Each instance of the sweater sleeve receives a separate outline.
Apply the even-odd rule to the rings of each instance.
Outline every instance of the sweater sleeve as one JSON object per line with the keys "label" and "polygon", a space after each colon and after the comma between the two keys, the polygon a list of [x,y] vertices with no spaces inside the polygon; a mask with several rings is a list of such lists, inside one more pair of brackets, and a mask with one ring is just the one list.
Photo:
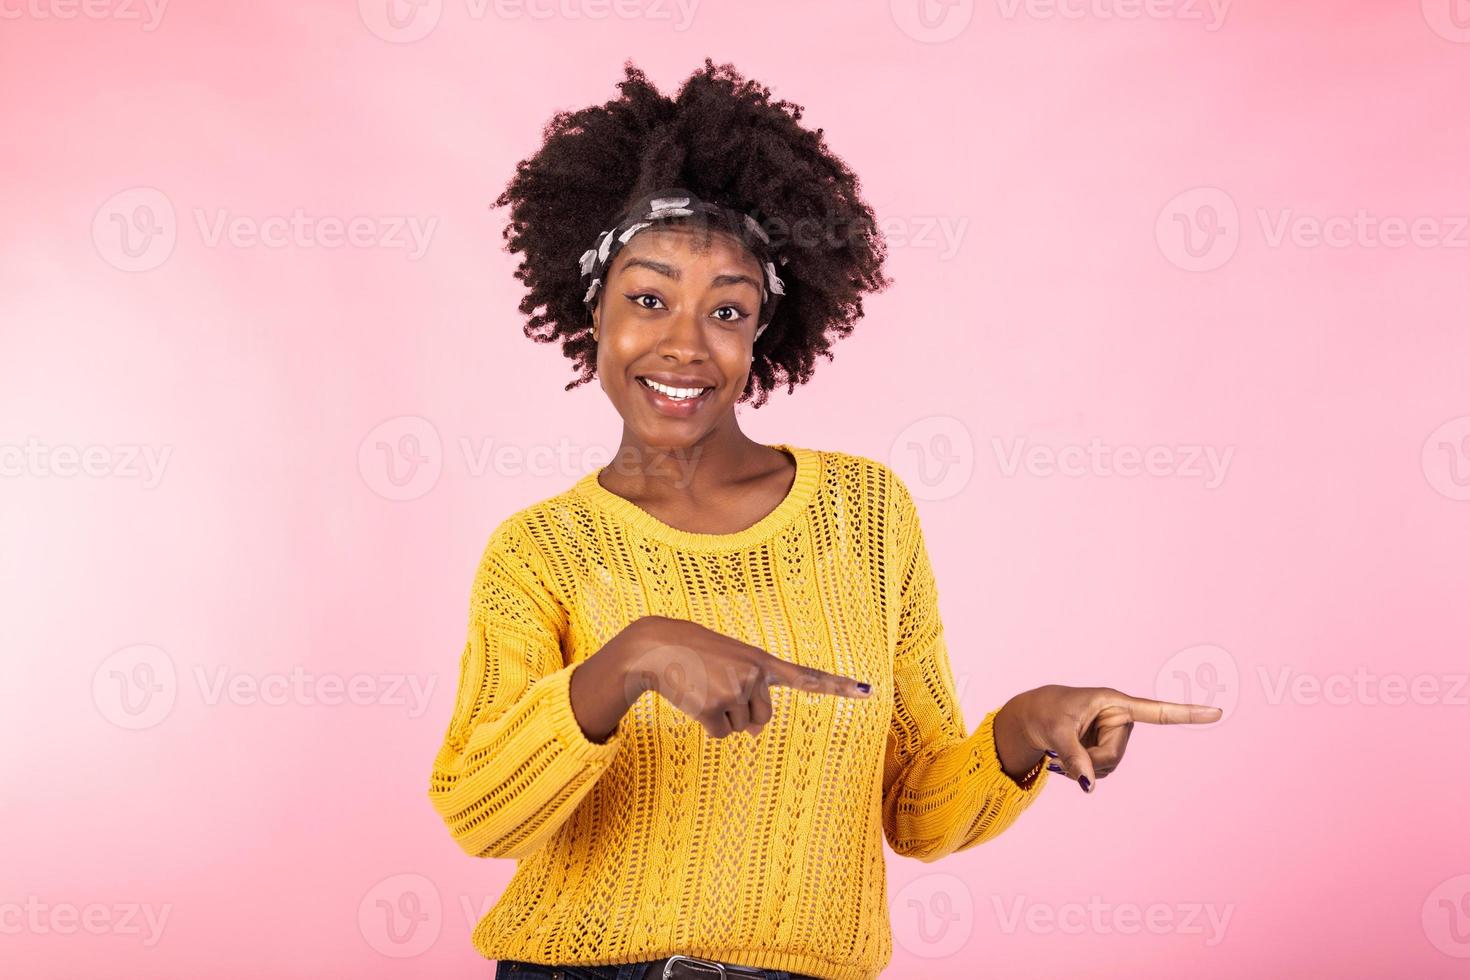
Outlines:
{"label": "sweater sleeve", "polygon": [[463,851],[475,857],[523,858],[545,843],[568,818],[616,756],[623,737],[616,731],[603,743],[590,740],[577,721],[570,704],[569,684],[574,666],[564,664],[561,641],[567,622],[566,610],[546,585],[545,564],[526,530],[509,519],[494,531],[484,552],[472,588],[468,634],[460,662],[458,689],[447,733],[433,763],[428,798]]}
{"label": "sweater sleeve", "polygon": [[966,734],[947,652],[934,578],[914,501],[900,477],[892,475],[889,518],[898,562],[899,620],[894,659],[894,703],[884,760],[882,821],[885,837],[896,854],[928,862],[992,839],[1008,828],[1039,794],[1049,775],[1045,767],[1029,789],[1024,789],[1000,767],[992,726],[999,709],[991,710],[972,733]]}

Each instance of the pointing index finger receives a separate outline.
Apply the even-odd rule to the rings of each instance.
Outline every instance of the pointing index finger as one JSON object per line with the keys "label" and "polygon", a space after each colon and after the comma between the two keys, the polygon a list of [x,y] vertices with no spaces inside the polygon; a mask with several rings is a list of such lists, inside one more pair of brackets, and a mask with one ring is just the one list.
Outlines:
{"label": "pointing index finger", "polygon": [[774,656],[766,674],[771,683],[816,693],[826,693],[849,697],[867,698],[872,691],[862,689],[864,685],[856,679],[831,673],[812,667],[795,664]]}
{"label": "pointing index finger", "polygon": [[1127,708],[1135,721],[1160,725],[1183,724],[1204,724],[1218,721],[1224,713],[1220,707],[1189,703],[1177,703],[1137,697],[1124,694],[1119,697],[1110,698],[1108,703],[1120,705]]}

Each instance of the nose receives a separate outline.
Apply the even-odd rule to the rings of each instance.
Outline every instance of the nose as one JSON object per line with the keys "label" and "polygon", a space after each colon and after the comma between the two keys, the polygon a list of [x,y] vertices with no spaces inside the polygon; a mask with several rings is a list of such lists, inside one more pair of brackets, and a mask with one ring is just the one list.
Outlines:
{"label": "nose", "polygon": [[666,328],[660,340],[658,353],[662,356],[671,357],[683,362],[696,362],[707,358],[708,353],[703,324],[700,320],[696,308],[688,304],[681,304],[680,308],[664,320]]}

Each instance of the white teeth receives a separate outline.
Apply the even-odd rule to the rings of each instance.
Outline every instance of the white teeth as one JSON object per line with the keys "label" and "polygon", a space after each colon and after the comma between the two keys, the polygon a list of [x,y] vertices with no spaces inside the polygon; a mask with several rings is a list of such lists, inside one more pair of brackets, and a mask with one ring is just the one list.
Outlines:
{"label": "white teeth", "polygon": [[661,384],[648,378],[639,378],[642,383],[674,400],[685,400],[697,397],[710,390],[709,388],[677,388]]}

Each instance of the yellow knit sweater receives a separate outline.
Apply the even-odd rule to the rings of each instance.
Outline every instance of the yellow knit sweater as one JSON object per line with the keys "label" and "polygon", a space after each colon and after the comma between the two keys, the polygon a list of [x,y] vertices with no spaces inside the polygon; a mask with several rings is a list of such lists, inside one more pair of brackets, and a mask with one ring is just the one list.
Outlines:
{"label": "yellow knit sweater", "polygon": [[[883,848],[927,862],[991,839],[1009,827],[1046,785],[1047,771],[1026,791],[1000,769],[992,733],[994,710],[967,736],[957,701],[932,572],[913,498],[894,470],[867,457],[775,443],[798,464],[794,485],[773,512],[740,533],[704,534],[675,529],[598,484],[594,470],[565,491],[511,515],[493,531],[475,576],[455,707],[432,771],[428,796],[458,845],[471,856],[519,859],[505,892],[473,930],[473,944],[486,958],[583,965],[634,962],[680,953],[839,980],[876,978],[892,956]],[[573,670],[628,624],[646,614],[688,619],[797,663],[870,682],[872,695],[857,699],[773,686],[771,719],[757,738],[741,731],[719,740],[655,692],[643,693],[605,743],[589,741],[570,708],[568,685]]]}

